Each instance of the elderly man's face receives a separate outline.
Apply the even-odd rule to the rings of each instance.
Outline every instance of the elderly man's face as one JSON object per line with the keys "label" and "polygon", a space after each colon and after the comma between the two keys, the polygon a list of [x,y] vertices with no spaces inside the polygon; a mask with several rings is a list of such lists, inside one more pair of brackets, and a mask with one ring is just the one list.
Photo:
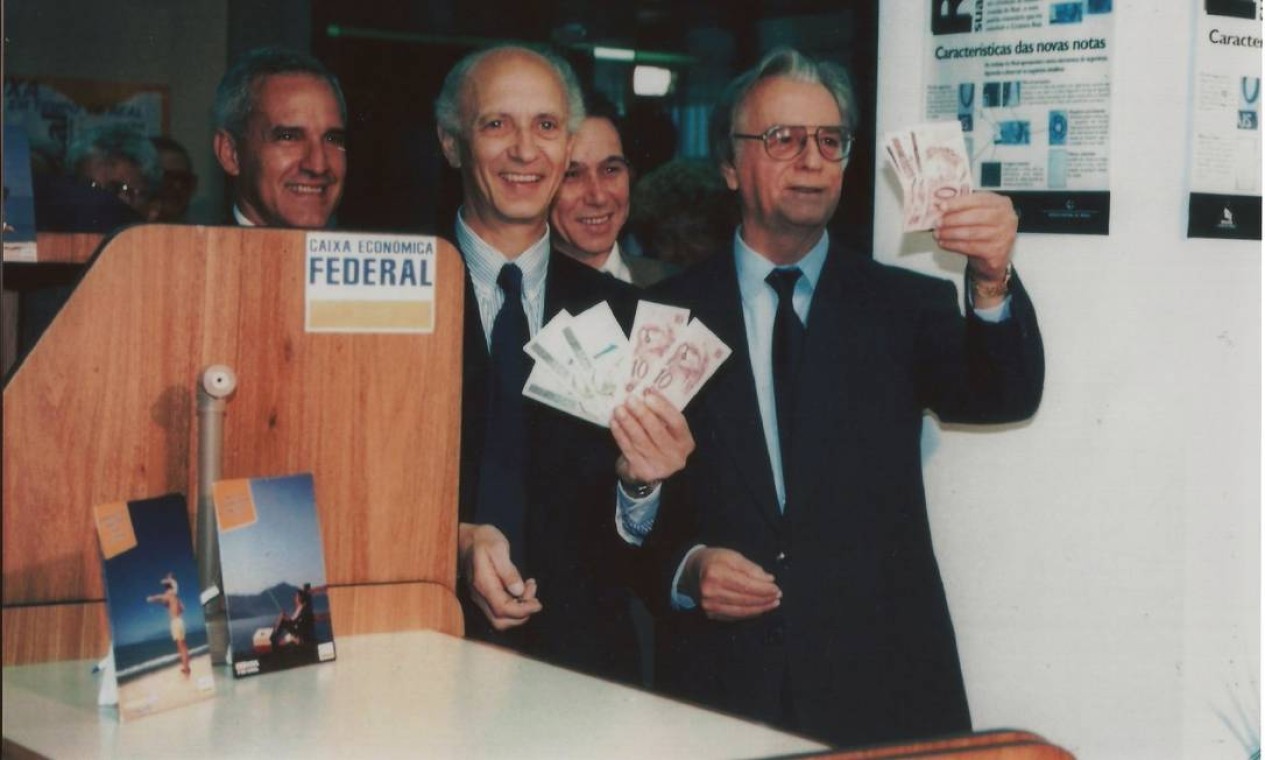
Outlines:
{"label": "elderly man's face", "polygon": [[89,183],[94,187],[114,195],[132,208],[145,219],[151,219],[153,208],[151,203],[152,191],[139,165],[130,160],[122,158],[103,158],[94,156],[84,159],[76,168],[76,174],[80,179]]}
{"label": "elderly man's face", "polygon": [[571,159],[553,204],[550,220],[554,230],[561,238],[561,248],[570,255],[595,266],[601,266],[629,217],[630,173],[617,130],[608,119],[600,117],[586,118],[574,138]]}
{"label": "elderly man's face", "polygon": [[463,219],[477,235],[493,244],[514,229],[528,234],[543,234],[551,200],[560,183],[569,158],[571,140],[566,128],[569,111],[563,84],[543,59],[517,51],[504,51],[483,59],[469,72],[461,100],[461,135],[440,132],[440,140],[447,160],[462,172],[464,200]]}
{"label": "elderly man's face", "polygon": [[[738,192],[741,208],[743,237],[748,244],[767,256],[779,255],[779,241],[818,239],[835,211],[841,192],[845,164],[823,158],[814,139],[809,139],[803,151],[791,160],[776,160],[770,157],[760,140],[735,140],[733,163],[722,165],[722,173],[730,189]],[[833,96],[823,85],[775,77],[761,81],[750,91],[736,112],[733,133],[760,135],[773,126],[808,126],[811,133],[821,126],[843,125],[843,117]]]}
{"label": "elderly man's face", "polygon": [[304,73],[270,75],[255,83],[254,105],[243,136],[235,141],[222,131],[215,136],[217,157],[227,173],[234,177],[238,205],[245,216],[256,225],[318,229],[327,225],[341,198],[346,167],[345,139],[346,130],[333,89],[322,77]]}

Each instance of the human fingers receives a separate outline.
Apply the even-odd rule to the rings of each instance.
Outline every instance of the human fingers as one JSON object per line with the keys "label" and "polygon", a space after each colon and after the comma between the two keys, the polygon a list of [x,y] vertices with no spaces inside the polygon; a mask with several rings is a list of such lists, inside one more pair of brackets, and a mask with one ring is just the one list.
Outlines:
{"label": "human fingers", "polygon": [[704,603],[702,606],[705,614],[711,619],[725,622],[729,622],[754,618],[767,613],[777,608],[781,600],[759,605],[744,605],[710,604]]}
{"label": "human fingers", "polygon": [[645,410],[653,413],[657,425],[646,428],[653,438],[659,436],[675,442],[679,445],[687,445],[691,452],[695,443],[688,423],[682,411],[678,409],[656,390],[651,389],[644,397]]}

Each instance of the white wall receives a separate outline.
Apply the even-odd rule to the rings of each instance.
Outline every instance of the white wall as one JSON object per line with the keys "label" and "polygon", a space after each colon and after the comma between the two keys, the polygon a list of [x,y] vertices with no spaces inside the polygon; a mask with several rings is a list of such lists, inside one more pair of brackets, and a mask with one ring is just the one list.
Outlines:
{"label": "white wall", "polygon": [[[1034,299],[1044,335],[1048,368],[1043,406],[1032,422],[1006,429],[933,429],[927,484],[935,540],[953,611],[976,729],[1015,727],[1033,730],[1084,758],[1246,757],[1234,729],[1259,735],[1261,371],[1261,243],[1186,239],[1184,210],[1193,1],[1116,0],[1112,109],[1110,236],[1021,235],[1015,249],[1015,264]],[[920,112],[926,3],[889,0],[881,4],[878,134],[923,120]],[[935,248],[928,234],[902,236],[897,189],[881,170],[876,183],[876,258],[959,280],[962,264]]]}
{"label": "white wall", "polygon": [[168,84],[171,134],[189,150],[200,184],[189,215],[196,221],[219,221],[223,175],[211,152],[210,110],[216,86],[226,64],[228,9],[220,0],[117,0],[93,3],[78,0],[12,0],[4,4],[5,48],[5,72],[6,76],[59,77],[115,82]]}

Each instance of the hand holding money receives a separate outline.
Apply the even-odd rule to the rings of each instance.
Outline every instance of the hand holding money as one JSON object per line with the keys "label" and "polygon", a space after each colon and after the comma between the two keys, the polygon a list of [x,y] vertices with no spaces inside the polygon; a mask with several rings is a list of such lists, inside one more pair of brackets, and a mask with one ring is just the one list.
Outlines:
{"label": "hand holding money", "polygon": [[942,203],[941,220],[933,232],[937,244],[946,249],[969,257],[972,276],[976,282],[997,283],[1005,278],[1017,232],[1018,218],[1010,199],[1005,196],[989,192],[977,192]]}
{"label": "hand holding money", "polygon": [[971,170],[960,122],[955,120],[917,125],[909,129],[886,134],[885,145],[889,159],[901,184],[903,193],[903,228],[906,232],[933,229],[939,222],[944,204],[952,199],[972,194]]}
{"label": "hand holding money", "polygon": [[630,395],[625,404],[618,406],[611,422],[611,431],[622,453],[615,467],[620,480],[626,484],[654,485],[684,468],[686,460],[695,448],[695,442],[683,414],[656,391],[651,390],[643,395]]}
{"label": "hand holding money", "polygon": [[630,397],[644,398],[652,389],[680,413],[732,351],[699,320],[690,320],[688,310],[641,300],[634,322],[632,340],[625,336],[607,303],[600,303],[574,317],[563,310],[545,325],[524,349],[536,361],[523,392],[526,397],[602,426],[610,426],[613,413]]}

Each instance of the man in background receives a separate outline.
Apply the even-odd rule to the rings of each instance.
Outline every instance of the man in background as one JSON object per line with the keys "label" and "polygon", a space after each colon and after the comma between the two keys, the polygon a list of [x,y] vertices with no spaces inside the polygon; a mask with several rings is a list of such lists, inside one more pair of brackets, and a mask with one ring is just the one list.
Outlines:
{"label": "man in background", "polygon": [[225,74],[217,88],[214,106],[215,133],[212,146],[218,162],[231,179],[234,221],[239,225],[318,229],[328,227],[342,197],[346,167],[346,107],[339,81],[316,59],[284,48],[268,47],[250,51]]}
{"label": "man in background", "polygon": [[675,270],[662,262],[642,256],[627,256],[620,248],[618,238],[628,220],[633,170],[624,153],[621,136],[612,117],[590,114],[584,119],[574,137],[570,162],[553,202],[550,218],[554,245],[558,250],[576,260],[638,287],[646,287],[660,281]]}
{"label": "man in background", "polygon": [[166,223],[180,223],[185,221],[189,206],[197,188],[198,179],[193,170],[191,159],[185,147],[172,138],[164,136],[156,136],[150,138],[158,153],[162,171],[162,180],[155,195],[156,213],[154,221]]}
{"label": "man in background", "polygon": [[456,217],[455,237],[467,269],[458,553],[459,587],[468,636],[607,678],[636,682],[639,674],[635,633],[629,618],[627,584],[633,551],[646,530],[639,508],[667,476],[679,470],[694,445],[683,416],[658,394],[618,407],[608,430],[523,398],[528,369],[524,344],[563,308],[574,315],[605,301],[628,331],[636,299],[631,287],[562,255],[551,255],[548,219],[551,201],[570,162],[572,137],[583,118],[583,105],[573,70],[558,57],[517,46],[499,46],[470,54],[449,71],[435,105],[438,137],[446,160],[461,173],[463,203]]}
{"label": "man in background", "polygon": [[82,132],[72,141],[67,151],[66,165],[69,173],[91,187],[115,197],[133,210],[140,221],[153,221],[158,213],[154,197],[162,181],[162,169],[157,151],[147,138],[136,128],[121,124],[108,124]]}

